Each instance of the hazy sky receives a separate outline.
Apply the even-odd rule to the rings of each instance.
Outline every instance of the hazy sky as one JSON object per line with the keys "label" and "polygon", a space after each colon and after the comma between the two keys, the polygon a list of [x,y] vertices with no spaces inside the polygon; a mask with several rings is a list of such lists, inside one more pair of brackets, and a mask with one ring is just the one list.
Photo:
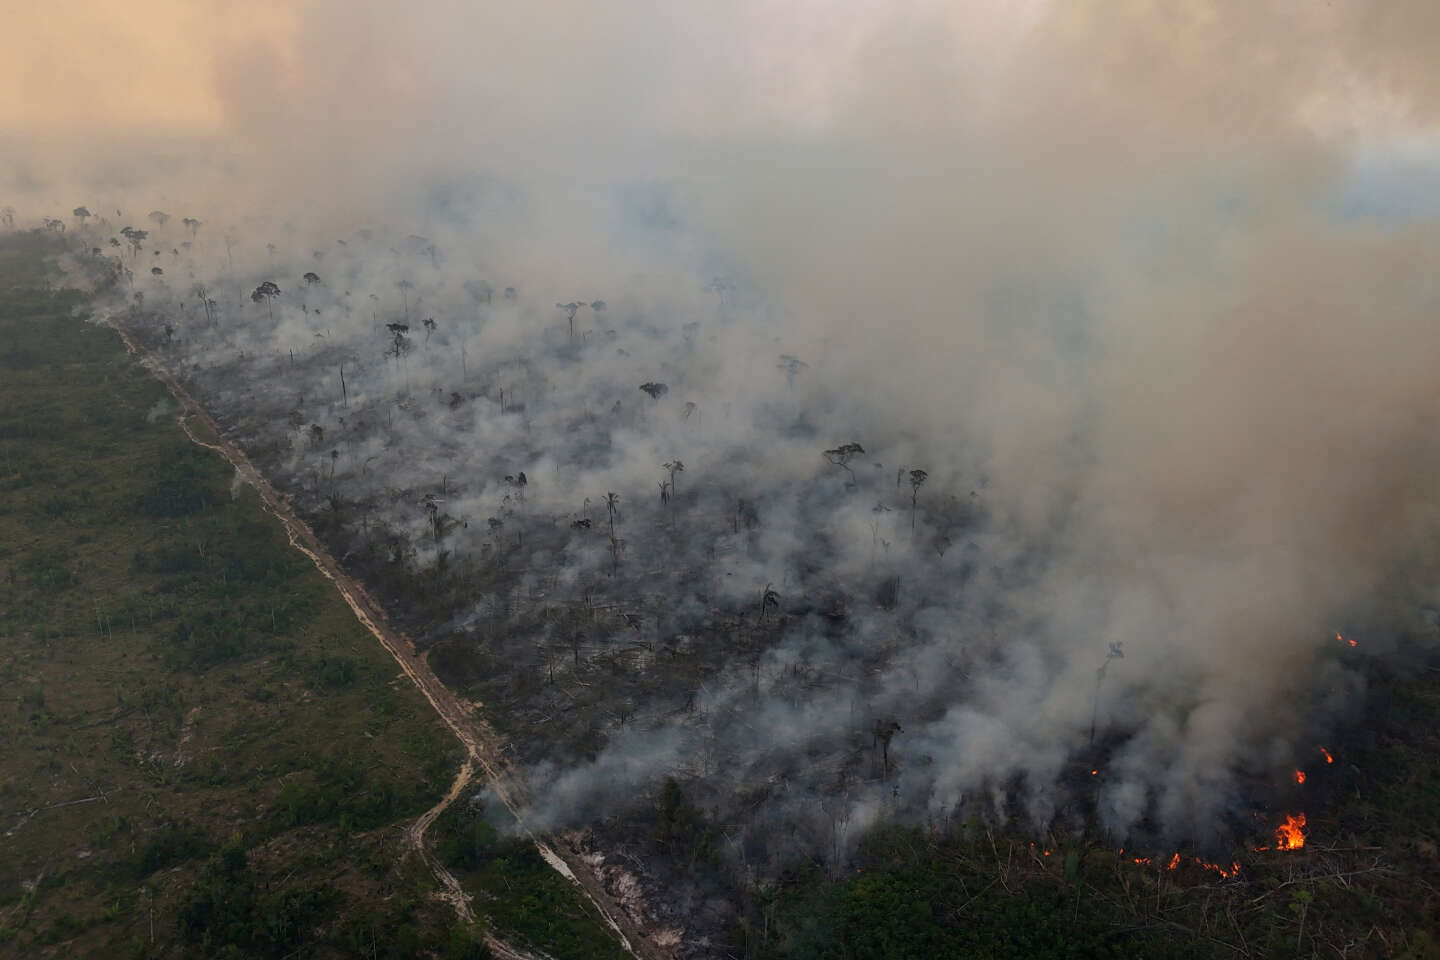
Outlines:
{"label": "hazy sky", "polygon": [[873,142],[901,134],[939,147],[978,118],[1010,113],[1010,125],[1033,132],[1050,123],[1100,133],[1113,121],[1136,133],[1228,127],[1231,134],[1273,136],[1277,119],[1337,132],[1394,133],[1434,121],[1436,73],[1429,65],[1440,6],[1423,0],[1309,2],[1236,0],[1077,2],[893,0],[736,0],[486,3],[451,0],[263,0],[243,4],[206,0],[58,0],[15,4],[6,12],[7,54],[0,61],[0,137],[10,162],[0,166],[0,190],[16,175],[24,185],[143,180],[133,167],[158,166],[173,190],[184,166],[232,188],[273,178],[311,191],[319,185],[375,190],[377,178],[481,166],[499,170],[558,170],[564,177],[695,173],[685,146],[764,142],[814,136]]}
{"label": "hazy sky", "polygon": [[1036,4],[985,1],[958,13],[936,3],[822,0],[661,3],[654,0],[485,4],[430,0],[400,5],[372,0],[264,0],[244,4],[199,0],[61,0],[6,12],[9,53],[0,64],[0,123],[14,164],[44,180],[102,180],[136,155],[165,157],[172,179],[177,156],[199,154],[212,169],[224,157],[255,175],[305,167],[377,170],[483,164],[500,169],[531,168],[553,161],[570,173],[586,165],[558,155],[586,150],[604,173],[650,167],[661,145],[795,135],[822,128],[873,80],[860,65],[879,39],[897,56],[880,71],[903,76],[941,60],[976,65],[993,60],[1025,30]]}

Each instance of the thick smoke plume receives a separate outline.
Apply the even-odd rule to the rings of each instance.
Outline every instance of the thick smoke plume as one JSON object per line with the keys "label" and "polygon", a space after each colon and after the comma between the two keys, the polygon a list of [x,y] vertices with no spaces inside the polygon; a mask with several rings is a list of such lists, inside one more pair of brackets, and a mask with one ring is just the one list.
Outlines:
{"label": "thick smoke plume", "polygon": [[[1370,656],[1431,633],[1438,440],[1437,222],[1414,171],[1434,157],[1440,12],[1432,3],[1083,2],[971,5],[917,3],[525,4],[268,3],[226,10],[154,0],[109,23],[81,12],[20,13],[19,54],[0,65],[1,121],[0,197],[27,218],[68,217],[75,203],[154,235],[139,251],[117,253],[150,307],[174,325],[173,357],[318,504],[327,492],[368,505],[365,520],[409,539],[416,569],[511,551],[528,587],[565,599],[666,597],[634,632],[651,648],[728,624],[752,638],[680,704],[661,695],[606,730],[592,759],[535,754],[537,823],[593,817],[672,771],[696,776],[717,808],[733,786],[765,785],[769,813],[859,826],[884,812],[941,818],[975,803],[1049,823],[1089,803],[1109,830],[1204,838],[1355,692],[1334,634],[1356,624]],[[465,641],[510,601],[479,597],[449,625]],[[609,549],[603,496],[619,494],[624,552]],[[1067,776],[1103,752],[1104,782],[1079,790]],[[839,466],[822,455],[849,442],[865,449]],[[250,300],[262,280],[277,281],[280,298]],[[385,323],[408,324],[399,350]],[[157,207],[175,223],[141,223]]]}

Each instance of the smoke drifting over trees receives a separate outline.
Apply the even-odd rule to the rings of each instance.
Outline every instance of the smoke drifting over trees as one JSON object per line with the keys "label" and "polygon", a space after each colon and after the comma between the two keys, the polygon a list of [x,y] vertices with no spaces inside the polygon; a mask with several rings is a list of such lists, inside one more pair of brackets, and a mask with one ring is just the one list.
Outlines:
{"label": "smoke drifting over trees", "polygon": [[[527,696],[554,709],[555,742],[521,744],[534,773],[535,823],[577,823],[681,773],[709,808],[765,831],[780,821],[815,825],[823,801],[843,798],[852,832],[884,813],[918,819],[977,809],[1067,826],[1090,812],[1113,834],[1208,838],[1263,779],[1358,701],[1343,660],[1434,641],[1436,474],[1440,463],[1436,216],[1408,202],[1407,150],[1434,157],[1421,136],[1440,106],[1430,55],[1440,31],[1432,6],[1214,2],[1170,14],[1149,3],[1043,3],[960,14],[909,4],[773,12],[745,2],[706,18],[675,4],[552,4],[483,13],[320,2],[219,27],[181,115],[212,118],[199,132],[99,129],[114,165],[52,164],[40,137],[7,152],[0,197],[35,222],[76,210],[77,230],[128,239],[123,264],[193,241],[144,302],[152,323],[175,325],[167,355],[314,516],[331,513],[330,537],[392,576],[449,584],[428,637],[482,674],[544,678]],[[603,726],[571,731],[552,687],[602,661],[624,699]],[[145,229],[87,223],[77,202],[96,210],[168,208]],[[1076,787],[1067,772],[1100,757],[1106,776]],[[1333,641],[1338,622],[1366,639],[1355,653]]]}

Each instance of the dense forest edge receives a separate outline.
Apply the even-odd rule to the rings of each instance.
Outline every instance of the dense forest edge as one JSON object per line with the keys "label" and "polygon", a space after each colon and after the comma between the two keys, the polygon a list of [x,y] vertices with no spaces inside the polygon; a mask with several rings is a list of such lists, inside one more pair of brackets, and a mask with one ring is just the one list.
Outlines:
{"label": "dense forest edge", "polygon": [[404,848],[404,827],[444,795],[464,753],[413,686],[222,460],[188,440],[176,423],[178,409],[160,384],[126,353],[116,332],[87,322],[85,295],[61,287],[52,259],[64,249],[48,237],[21,233],[0,243],[0,628],[0,684],[8,741],[0,767],[0,956],[484,957],[488,932],[545,949],[574,942],[615,951],[608,931],[583,911],[561,909],[559,922],[526,907],[537,894],[570,909],[578,899],[563,883],[511,883],[493,897],[506,922],[460,924],[423,863]]}

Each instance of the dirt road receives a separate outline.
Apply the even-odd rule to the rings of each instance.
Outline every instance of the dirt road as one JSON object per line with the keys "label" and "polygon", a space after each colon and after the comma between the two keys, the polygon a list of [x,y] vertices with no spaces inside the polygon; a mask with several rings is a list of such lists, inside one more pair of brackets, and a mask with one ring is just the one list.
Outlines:
{"label": "dirt road", "polygon": [[[525,828],[522,813],[523,790],[501,761],[497,737],[480,718],[437,678],[422,655],[416,653],[413,643],[389,625],[382,609],[358,582],[347,576],[289,504],[268,482],[239,447],[225,439],[220,427],[168,370],[134,338],[117,317],[103,321],[118,332],[127,347],[164,384],[181,407],[179,423],[193,442],[219,453],[257,493],[265,509],[282,524],[292,545],[306,555],[339,592],[362,624],[375,636],[467,750],[467,758],[446,796],[407,829],[407,840],[441,883],[445,896],[463,922],[475,918],[469,896],[456,878],[425,848],[425,833],[437,817],[467,788],[477,768],[483,773],[492,793],[507,807],[550,865],[578,886],[617,935],[625,949],[640,960],[669,960],[673,952],[648,941],[643,931],[618,906],[577,850],[545,841]],[[526,954],[498,940],[490,945],[497,956],[528,959]],[[215,438],[214,442],[201,438],[191,423],[198,420]]]}

